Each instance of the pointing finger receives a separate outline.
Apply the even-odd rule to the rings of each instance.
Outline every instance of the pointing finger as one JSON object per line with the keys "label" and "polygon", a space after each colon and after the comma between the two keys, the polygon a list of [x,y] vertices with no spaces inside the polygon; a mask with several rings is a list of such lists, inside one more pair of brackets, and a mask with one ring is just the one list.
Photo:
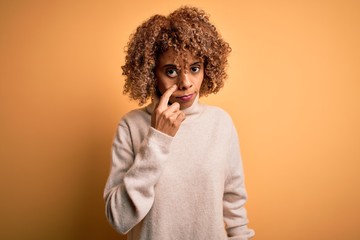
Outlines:
{"label": "pointing finger", "polygon": [[176,91],[177,87],[177,86],[175,83],[174,85],[167,89],[163,95],[161,97],[159,101],[159,107],[163,108],[161,109],[166,109],[170,98],[172,94]]}

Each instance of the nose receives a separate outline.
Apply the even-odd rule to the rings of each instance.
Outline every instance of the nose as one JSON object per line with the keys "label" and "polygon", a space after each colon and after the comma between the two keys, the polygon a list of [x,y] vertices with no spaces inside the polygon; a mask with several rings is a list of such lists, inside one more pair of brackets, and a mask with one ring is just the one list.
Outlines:
{"label": "nose", "polygon": [[181,71],[179,77],[178,83],[178,87],[180,90],[184,90],[188,89],[192,87],[192,84],[189,74],[184,72],[185,71]]}

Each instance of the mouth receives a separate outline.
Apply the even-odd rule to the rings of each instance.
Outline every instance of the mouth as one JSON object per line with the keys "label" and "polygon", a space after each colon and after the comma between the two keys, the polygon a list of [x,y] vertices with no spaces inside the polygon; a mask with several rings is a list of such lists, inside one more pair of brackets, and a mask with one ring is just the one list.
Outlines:
{"label": "mouth", "polygon": [[192,99],[192,97],[196,94],[193,93],[191,94],[189,94],[177,97],[176,98],[181,100],[184,101],[188,101]]}

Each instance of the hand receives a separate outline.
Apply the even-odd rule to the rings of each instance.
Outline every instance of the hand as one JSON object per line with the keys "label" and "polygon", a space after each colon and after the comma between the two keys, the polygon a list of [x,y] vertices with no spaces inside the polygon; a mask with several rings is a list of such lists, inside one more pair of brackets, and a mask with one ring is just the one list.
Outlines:
{"label": "hand", "polygon": [[176,84],[166,90],[166,91],[161,97],[158,104],[156,106],[151,119],[151,126],[156,129],[170,136],[174,137],[180,126],[182,122],[185,118],[185,114],[180,110],[180,104],[176,102],[169,106],[168,105],[169,100],[171,95],[176,91],[177,87]]}

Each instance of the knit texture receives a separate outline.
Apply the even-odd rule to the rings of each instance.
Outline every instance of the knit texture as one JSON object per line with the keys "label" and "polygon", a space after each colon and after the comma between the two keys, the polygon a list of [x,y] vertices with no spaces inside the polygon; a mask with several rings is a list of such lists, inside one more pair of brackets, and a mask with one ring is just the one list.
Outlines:
{"label": "knit texture", "polygon": [[202,104],[197,101],[189,108],[184,110],[186,117],[174,138],[158,131],[150,126],[151,117],[156,101],[144,108],[131,111],[122,118],[118,126],[112,149],[112,165],[104,193],[104,197],[106,205],[106,216],[113,227],[122,234],[127,234],[129,240],[147,239],[156,240],[203,240],[220,240],[224,239],[245,240],[249,239],[254,235],[254,231],[246,227],[248,222],[244,205],[247,198],[244,182],[243,169],[240,154],[237,134],[231,119],[228,114],[219,108]]}

